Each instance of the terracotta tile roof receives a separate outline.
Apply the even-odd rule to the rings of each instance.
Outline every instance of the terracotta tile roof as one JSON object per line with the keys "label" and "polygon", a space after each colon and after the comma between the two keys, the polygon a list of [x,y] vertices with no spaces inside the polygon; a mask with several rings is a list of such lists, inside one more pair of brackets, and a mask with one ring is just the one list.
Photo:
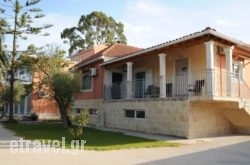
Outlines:
{"label": "terracotta tile roof", "polygon": [[139,51],[142,49],[133,46],[129,46],[124,44],[116,43],[111,45],[110,45],[106,48],[94,54],[75,65],[74,67],[79,68],[83,66],[84,65],[88,64],[93,61],[101,60],[103,56],[112,57],[121,57],[126,55],[129,54],[133,53],[137,51]]}
{"label": "terracotta tile roof", "polygon": [[126,55],[130,53],[133,53],[138,51],[141,50],[140,48],[132,46],[125,45],[125,44],[116,43],[112,45],[107,49],[103,52],[103,55],[109,57],[120,57]]}
{"label": "terracotta tile roof", "polygon": [[136,52],[127,54],[121,57],[111,60],[107,61],[100,65],[106,65],[126,59],[140,55],[155,50],[165,47],[169,46],[196,38],[208,35],[211,35],[220,38],[229,42],[235,45],[239,45],[249,47],[250,49],[249,45],[243,42],[225,35],[218,32],[215,29],[208,27],[203,30],[198,32],[192,33],[176,39],[165,42],[151,47],[146,48]]}
{"label": "terracotta tile roof", "polygon": [[104,43],[106,44],[101,44],[88,49],[85,49],[81,50],[74,54],[69,57],[74,57],[79,55],[85,53],[92,51],[97,52],[103,49],[104,48],[109,46],[109,44],[108,44]]}

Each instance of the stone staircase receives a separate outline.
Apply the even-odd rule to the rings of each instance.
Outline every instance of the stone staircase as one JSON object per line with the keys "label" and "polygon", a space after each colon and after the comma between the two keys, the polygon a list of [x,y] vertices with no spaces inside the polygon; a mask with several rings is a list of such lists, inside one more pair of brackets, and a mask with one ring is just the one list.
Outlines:
{"label": "stone staircase", "polygon": [[236,133],[250,134],[250,102],[246,101],[239,101],[239,108],[226,108],[221,110],[221,113],[234,125]]}

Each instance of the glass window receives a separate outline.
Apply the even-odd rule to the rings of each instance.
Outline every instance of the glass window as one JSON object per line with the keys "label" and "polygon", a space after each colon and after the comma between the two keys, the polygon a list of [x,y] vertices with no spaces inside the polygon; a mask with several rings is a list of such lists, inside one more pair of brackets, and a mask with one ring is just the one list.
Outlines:
{"label": "glass window", "polygon": [[136,118],[145,118],[145,111],[136,111]]}
{"label": "glass window", "polygon": [[135,118],[144,119],[145,117],[145,111],[143,110],[125,110],[125,117],[128,118]]}
{"label": "glass window", "polygon": [[76,114],[80,114],[81,113],[81,109],[79,108],[75,108],[75,112]]}
{"label": "glass window", "polygon": [[232,69],[233,71],[233,77],[238,78],[243,78],[243,74],[241,73],[243,73],[242,69],[243,67],[241,63],[239,62],[234,62],[233,65]]}
{"label": "glass window", "polygon": [[134,113],[136,112],[133,110],[125,110],[125,116],[128,118],[134,118],[135,117]]}
{"label": "glass window", "polygon": [[92,77],[88,74],[84,74],[82,78],[82,90],[91,90],[92,88]]}
{"label": "glass window", "polygon": [[92,108],[90,109],[89,110],[89,115],[97,115],[98,113],[97,109]]}

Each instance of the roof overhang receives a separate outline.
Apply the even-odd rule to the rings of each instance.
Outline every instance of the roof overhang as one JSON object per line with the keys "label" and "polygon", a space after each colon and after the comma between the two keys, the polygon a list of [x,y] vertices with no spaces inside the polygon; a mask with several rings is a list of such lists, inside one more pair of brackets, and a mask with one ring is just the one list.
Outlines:
{"label": "roof overhang", "polygon": [[86,66],[97,62],[104,59],[103,58],[102,56],[100,57],[98,57],[91,60],[87,62],[82,63],[81,61],[80,63],[75,65],[74,68],[77,69],[81,68]]}
{"label": "roof overhang", "polygon": [[185,36],[162,44],[147,48],[142,50],[125,56],[108,61],[105,62],[100,65],[103,66],[108,65],[110,64],[128,59],[134,57],[147,53],[153,51],[167,47],[184,42],[190,40],[197,38],[199,38],[205,36],[213,36],[214,38],[221,39],[226,41],[232,45],[242,45],[250,47],[247,44],[236,39],[229,37],[218,32],[210,28],[208,28],[208,29]]}

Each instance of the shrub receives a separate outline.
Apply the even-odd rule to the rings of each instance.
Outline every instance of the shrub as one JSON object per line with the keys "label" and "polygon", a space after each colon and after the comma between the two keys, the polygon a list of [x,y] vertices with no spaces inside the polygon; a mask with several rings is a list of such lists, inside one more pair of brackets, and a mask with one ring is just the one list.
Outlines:
{"label": "shrub", "polygon": [[38,115],[36,113],[32,112],[29,117],[31,121],[37,121],[38,119]]}
{"label": "shrub", "polygon": [[72,125],[70,129],[70,133],[71,133],[75,140],[80,140],[80,138],[83,133],[83,129],[86,125],[87,124],[89,119],[89,115],[88,111],[83,111],[79,114],[75,115],[71,117],[71,121]]}

